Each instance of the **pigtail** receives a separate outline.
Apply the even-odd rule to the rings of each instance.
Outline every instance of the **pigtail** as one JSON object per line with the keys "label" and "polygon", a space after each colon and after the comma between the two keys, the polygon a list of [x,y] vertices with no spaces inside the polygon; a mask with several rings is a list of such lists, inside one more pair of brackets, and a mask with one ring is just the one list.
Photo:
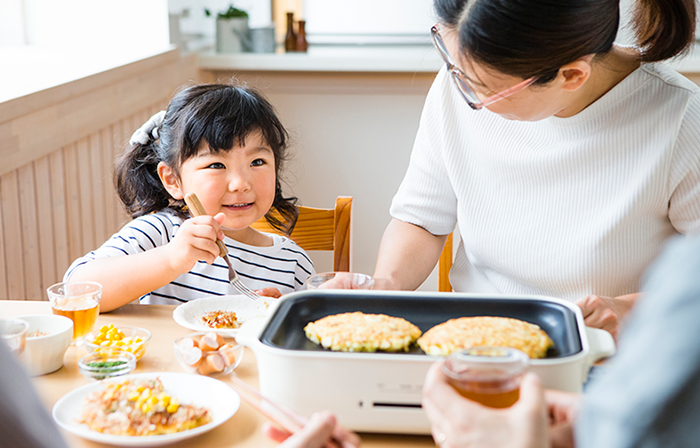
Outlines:
{"label": "pigtail", "polygon": [[131,144],[117,161],[115,169],[115,183],[117,192],[126,210],[133,219],[168,207],[171,197],[162,184],[157,172],[159,160],[157,153],[158,142],[151,138],[144,144],[137,142]]}
{"label": "pigtail", "polygon": [[653,62],[665,60],[685,52],[689,49],[694,40],[695,30],[696,10],[694,0],[637,0],[637,5],[633,15],[633,22],[638,44],[642,50],[642,60],[646,62]]}
{"label": "pigtail", "polygon": [[284,197],[279,180],[276,183],[275,195],[271,209],[265,216],[265,219],[271,227],[289,236],[292,232],[297,222],[299,213],[296,204],[299,198],[295,197]]}

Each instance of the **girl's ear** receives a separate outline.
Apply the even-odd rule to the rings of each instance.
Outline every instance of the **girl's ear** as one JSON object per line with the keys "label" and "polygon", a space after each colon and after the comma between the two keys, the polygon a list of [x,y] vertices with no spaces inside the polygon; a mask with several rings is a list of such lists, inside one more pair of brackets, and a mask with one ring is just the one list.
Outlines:
{"label": "girl's ear", "polygon": [[564,90],[573,91],[578,89],[589,79],[591,72],[591,68],[590,61],[593,55],[589,55],[561,67],[559,71],[559,75],[561,78],[561,85]]}
{"label": "girl's ear", "polygon": [[174,170],[163,162],[159,162],[157,169],[159,177],[164,187],[168,192],[174,199],[179,200],[184,198],[184,194],[180,185],[179,179]]}

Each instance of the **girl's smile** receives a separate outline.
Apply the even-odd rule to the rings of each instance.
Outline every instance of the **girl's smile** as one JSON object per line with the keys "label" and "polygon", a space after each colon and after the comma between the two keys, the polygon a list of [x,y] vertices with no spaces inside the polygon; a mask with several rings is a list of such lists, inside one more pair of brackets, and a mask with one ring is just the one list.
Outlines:
{"label": "girl's smile", "polygon": [[246,243],[252,231],[249,226],[267,213],[273,204],[276,183],[275,162],[273,151],[258,131],[246,136],[243,146],[235,146],[227,151],[212,152],[204,141],[199,153],[183,162],[177,180],[171,183],[167,175],[161,176],[174,199],[179,199],[189,192],[195,192],[200,199],[207,213],[212,216],[222,212],[225,216],[222,227],[230,237]]}

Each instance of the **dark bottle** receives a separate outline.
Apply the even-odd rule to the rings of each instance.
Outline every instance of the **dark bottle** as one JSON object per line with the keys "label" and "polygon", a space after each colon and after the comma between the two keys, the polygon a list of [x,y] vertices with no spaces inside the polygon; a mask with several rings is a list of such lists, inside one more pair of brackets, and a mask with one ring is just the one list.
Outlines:
{"label": "dark bottle", "polygon": [[294,30],[294,18],[292,12],[287,12],[287,30],[285,40],[285,52],[293,52],[297,50],[297,36]]}
{"label": "dark bottle", "polygon": [[296,41],[296,51],[301,52],[307,52],[308,44],[306,38],[305,25],[305,21],[302,20],[298,22],[298,29]]}

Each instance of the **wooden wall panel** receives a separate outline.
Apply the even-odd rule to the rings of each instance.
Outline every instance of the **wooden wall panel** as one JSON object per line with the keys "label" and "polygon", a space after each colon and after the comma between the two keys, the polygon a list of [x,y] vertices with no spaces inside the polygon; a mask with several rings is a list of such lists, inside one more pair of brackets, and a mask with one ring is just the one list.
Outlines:
{"label": "wooden wall panel", "polygon": [[53,282],[56,283],[61,281],[64,272],[67,268],[72,260],[69,253],[68,220],[65,174],[64,150],[49,154],[51,177],[51,207],[53,219],[53,241],[55,261],[55,270]]}
{"label": "wooden wall panel", "polygon": [[21,229],[19,195],[17,180],[18,175],[17,171],[13,171],[0,177],[0,188],[3,213],[2,220],[4,242],[6,275],[7,283],[7,294],[6,298],[12,298],[18,300],[26,300],[24,288],[23,274],[24,256],[22,245],[22,234]]}
{"label": "wooden wall panel", "polygon": [[19,199],[20,207],[21,235],[22,249],[24,254],[23,261],[23,277],[25,288],[25,300],[40,300],[42,296],[40,278],[41,280],[41,263],[39,247],[39,237],[37,213],[37,200],[35,184],[34,163],[18,168]]}
{"label": "wooden wall panel", "polygon": [[55,283],[58,275],[56,266],[54,226],[52,204],[50,163],[48,155],[34,162],[34,170],[36,181],[38,231],[39,251],[41,255],[41,262],[40,285],[43,297],[45,289]]}
{"label": "wooden wall panel", "polygon": [[154,113],[165,108],[176,88],[197,78],[196,60],[194,56],[181,57],[174,51],[122,67],[18,100],[0,104],[0,207],[0,300],[46,300],[45,288],[60,281],[72,261],[98,247],[129,220],[116,195],[113,180],[114,160],[125,148],[132,133]]}

